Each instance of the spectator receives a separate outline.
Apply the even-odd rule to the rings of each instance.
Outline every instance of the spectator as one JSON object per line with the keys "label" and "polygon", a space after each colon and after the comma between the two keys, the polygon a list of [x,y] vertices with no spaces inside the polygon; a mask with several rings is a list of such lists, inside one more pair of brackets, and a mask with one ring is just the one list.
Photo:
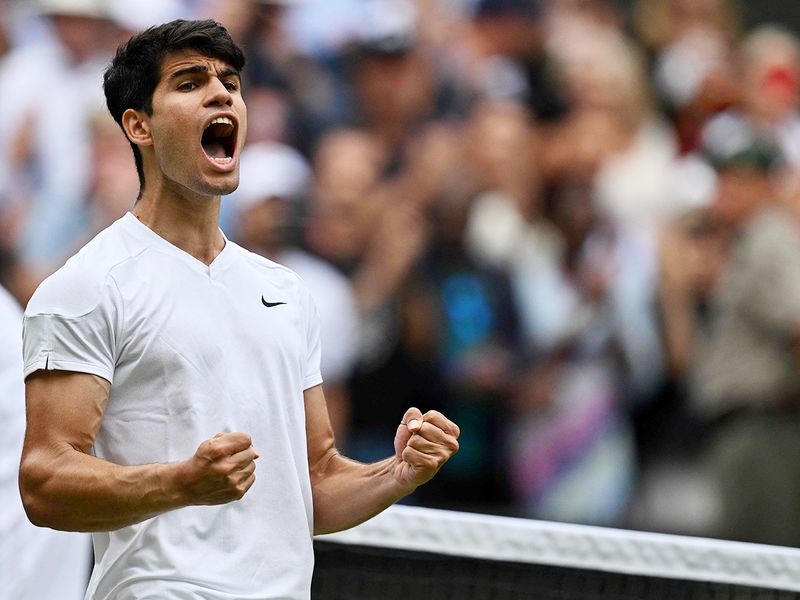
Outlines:
{"label": "spectator", "polygon": [[21,503],[18,485],[18,473],[25,426],[25,406],[21,356],[22,311],[6,290],[0,287],[0,339],[4,340],[0,348],[0,420],[3,424],[3,434],[0,446],[0,562],[0,587],[3,597],[16,600],[41,600],[47,598],[57,598],[61,600],[78,600],[84,597],[91,565],[90,540],[87,535],[61,532],[33,526],[28,520]]}
{"label": "spectator", "polygon": [[654,55],[653,75],[660,98],[676,126],[682,151],[691,151],[698,147],[701,127],[709,117],[739,101],[741,93],[735,48],[741,34],[740,3],[736,0],[638,0],[633,11],[633,26],[645,46]]}
{"label": "spectator", "polygon": [[781,151],[785,161],[795,167],[800,166],[800,112],[797,107],[800,100],[800,43],[795,34],[778,26],[764,25],[750,32],[743,41],[741,50],[742,60],[743,98],[742,112],[759,134],[771,136]]}
{"label": "spectator", "polygon": [[[38,0],[37,6],[53,33],[47,42],[19,47],[4,61],[0,82],[3,89],[15,89],[14,97],[6,96],[2,101],[3,113],[18,115],[2,125],[1,162],[10,165],[15,178],[5,181],[5,186],[14,185],[12,195],[27,194],[24,203],[24,219],[17,234],[15,250],[32,280],[19,294],[26,300],[37,283],[52,270],[53,264],[70,249],[81,226],[81,209],[88,192],[91,169],[90,119],[104,107],[100,85],[101,73],[109,54],[107,32],[111,24],[101,0]],[[58,102],[52,102],[52,94],[58,94]],[[53,93],[43,93],[43,85]]]}
{"label": "spectator", "polygon": [[557,83],[553,80],[549,62],[543,48],[544,36],[542,17],[543,2],[539,0],[480,0],[476,5],[472,45],[475,49],[475,61],[470,78],[480,97],[521,101],[526,103],[534,116],[539,120],[547,121],[559,118],[564,108]]}
{"label": "spectator", "polygon": [[[712,215],[723,226],[730,244],[729,258],[719,274],[709,299],[708,318],[704,322],[673,310],[665,327],[672,330],[673,356],[686,368],[692,409],[705,428],[700,465],[716,489],[720,512],[710,532],[721,537],[766,543],[794,545],[800,543],[800,530],[796,528],[798,473],[796,437],[800,375],[796,345],[800,315],[800,274],[795,256],[800,249],[800,236],[795,205],[796,189],[792,188],[788,204],[776,202],[775,169],[780,155],[771,138],[766,139],[742,120],[718,119],[707,128],[703,147],[719,173],[719,188]],[[694,337],[693,344],[674,344]],[[692,303],[684,301],[680,304],[690,309]]]}
{"label": "spectator", "polygon": [[[461,185],[450,184],[431,198],[428,210],[432,231],[431,241],[419,265],[409,279],[406,299],[404,349],[418,362],[434,365],[442,409],[459,416],[465,441],[460,448],[461,459],[451,464],[440,483],[422,495],[425,502],[471,510],[479,507],[492,512],[508,512],[510,504],[507,464],[503,452],[503,432],[510,419],[508,408],[515,380],[522,363],[522,347],[518,320],[519,312],[508,273],[470,253],[468,242],[468,223],[475,196],[469,177],[471,170],[459,153],[454,169],[462,180]],[[518,133],[503,127],[493,135],[472,139],[472,144],[486,144],[486,160],[492,162],[486,182],[493,174],[500,178],[495,183],[521,205],[530,200],[525,174],[515,171],[506,177],[496,169],[496,158],[509,159],[509,171],[517,163],[524,163],[528,141],[524,122]],[[518,160],[509,150],[509,146],[522,153]],[[474,157],[481,152],[473,146],[470,151]],[[494,124],[506,125],[498,118]]]}
{"label": "spectator", "polygon": [[[590,186],[575,179],[550,192],[543,217],[526,223],[518,214],[494,215],[506,222],[504,233],[511,237],[505,259],[524,318],[523,329],[530,365],[518,379],[513,399],[514,418],[509,418],[506,442],[516,501],[520,510],[532,517],[600,524],[619,524],[625,516],[633,484],[634,448],[624,400],[622,383],[624,370],[617,358],[620,334],[613,291],[618,284],[616,273],[625,269],[623,252],[612,231],[597,218],[589,198]],[[487,240],[477,228],[474,244]]]}
{"label": "spectator", "polygon": [[[349,58],[352,89],[354,93],[351,118],[353,123],[363,127],[369,132],[392,153],[401,153],[410,136],[427,120],[435,116],[436,106],[436,81],[432,66],[416,45],[416,26],[412,19],[397,29],[359,37],[350,50]],[[393,156],[396,161],[400,156]]]}
{"label": "spectator", "polygon": [[[493,168],[472,171],[502,174],[502,179],[488,177],[489,191],[477,199],[468,225],[472,251],[479,259],[508,272],[521,318],[520,329],[530,363],[518,378],[512,404],[515,414],[506,433],[516,499],[522,511],[535,517],[608,524],[619,523],[625,516],[633,486],[634,452],[628,410],[632,393],[644,394],[658,373],[658,341],[646,308],[651,301],[647,265],[637,241],[623,228],[608,220],[596,203],[592,176],[605,160],[606,149],[582,162],[573,155],[543,193],[538,190],[540,178],[532,166],[534,157],[543,150],[525,112],[495,104],[475,113],[475,145]],[[580,97],[575,111],[594,110],[600,119],[617,118],[631,111],[615,109],[614,101],[584,106],[585,97]],[[566,145],[575,142],[576,130],[565,128],[559,141]],[[613,99],[606,84],[593,99]]]}
{"label": "spectator", "polygon": [[581,25],[574,23],[551,41],[550,48],[570,110],[559,123],[548,129],[548,137],[543,146],[548,150],[542,156],[546,178],[568,177],[575,174],[595,180],[597,200],[604,212],[617,223],[647,227],[676,210],[668,182],[672,174],[678,150],[672,128],[655,110],[642,55],[631,41],[615,31],[589,24]]}

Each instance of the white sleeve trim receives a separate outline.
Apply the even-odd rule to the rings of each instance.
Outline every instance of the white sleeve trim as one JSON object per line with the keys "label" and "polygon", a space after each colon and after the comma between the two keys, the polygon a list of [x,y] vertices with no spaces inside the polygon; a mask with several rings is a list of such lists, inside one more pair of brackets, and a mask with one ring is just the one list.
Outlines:
{"label": "white sleeve trim", "polygon": [[52,351],[46,350],[42,350],[35,358],[35,359],[24,365],[24,377],[26,378],[35,371],[42,370],[48,370],[71,371],[96,375],[105,379],[113,384],[113,371],[107,369],[99,365],[81,362],[60,359],[52,357]]}
{"label": "white sleeve trim", "polygon": [[307,375],[304,379],[304,391],[323,383],[323,379],[320,371],[318,371],[310,375]]}

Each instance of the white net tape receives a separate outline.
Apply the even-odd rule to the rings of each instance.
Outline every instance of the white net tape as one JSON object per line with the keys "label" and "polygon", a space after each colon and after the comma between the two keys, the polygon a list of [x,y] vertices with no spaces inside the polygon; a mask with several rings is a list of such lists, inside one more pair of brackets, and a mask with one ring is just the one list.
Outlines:
{"label": "white net tape", "polygon": [[334,534],[319,536],[319,540],[386,548],[392,548],[474,558],[558,566],[664,578],[724,583],[782,590],[800,591],[800,549],[662,534],[455,512],[397,505],[354,529]]}

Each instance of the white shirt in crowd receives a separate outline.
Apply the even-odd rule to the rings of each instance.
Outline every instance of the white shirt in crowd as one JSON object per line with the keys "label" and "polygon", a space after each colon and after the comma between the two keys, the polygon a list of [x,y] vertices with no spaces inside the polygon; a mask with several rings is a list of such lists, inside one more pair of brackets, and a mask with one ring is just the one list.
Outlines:
{"label": "white shirt in crowd", "polygon": [[62,532],[36,527],[29,522],[22,506],[18,485],[18,472],[25,428],[25,410],[22,368],[22,311],[7,291],[0,286],[0,395],[0,422],[3,432],[0,442],[0,598],[19,600],[41,600],[45,599],[76,600],[83,598],[87,583],[91,559],[90,537],[85,534]]}

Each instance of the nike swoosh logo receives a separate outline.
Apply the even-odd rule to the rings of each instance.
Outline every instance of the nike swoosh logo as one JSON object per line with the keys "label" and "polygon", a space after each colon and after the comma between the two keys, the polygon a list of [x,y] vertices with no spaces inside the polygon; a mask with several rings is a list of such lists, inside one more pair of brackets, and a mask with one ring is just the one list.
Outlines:
{"label": "nike swoosh logo", "polygon": [[269,308],[274,307],[280,305],[284,305],[287,303],[285,302],[267,302],[262,295],[262,302],[264,306]]}

